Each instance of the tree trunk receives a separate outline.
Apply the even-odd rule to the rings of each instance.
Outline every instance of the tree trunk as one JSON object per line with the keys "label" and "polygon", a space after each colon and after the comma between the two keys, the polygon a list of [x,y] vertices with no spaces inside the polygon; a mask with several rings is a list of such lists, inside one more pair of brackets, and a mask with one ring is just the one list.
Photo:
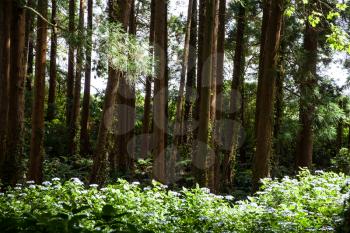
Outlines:
{"label": "tree trunk", "polygon": [[192,10],[193,6],[193,0],[190,0],[188,6],[187,22],[186,27],[184,47],[182,58],[181,71],[179,90],[176,106],[176,113],[174,127],[174,132],[173,136],[174,136],[173,148],[170,160],[170,165],[169,169],[170,179],[173,180],[175,179],[176,171],[176,165],[178,153],[178,148],[181,142],[183,134],[183,124],[184,126],[183,118],[184,96],[185,87],[186,75],[188,69],[189,51],[189,45],[191,33]]}
{"label": "tree trunk", "polygon": [[242,121],[240,112],[241,102],[242,101],[237,94],[240,90],[243,82],[244,60],[244,52],[245,44],[244,37],[246,21],[245,16],[245,7],[238,3],[239,6],[237,18],[236,41],[234,60],[233,65],[234,69],[231,86],[230,102],[229,117],[229,125],[224,135],[228,139],[225,146],[223,163],[222,164],[222,187],[232,187],[234,179],[234,170],[236,159],[237,154],[240,125],[241,121]]}
{"label": "tree trunk", "polygon": [[202,83],[203,67],[205,61],[203,53],[204,45],[205,28],[206,12],[207,11],[206,6],[206,1],[208,0],[199,0],[199,15],[198,36],[198,50],[197,71],[197,96],[195,104],[195,110],[193,118],[193,140],[197,140],[198,136],[198,132],[199,128],[198,128],[200,113],[201,91]]}
{"label": "tree trunk", "polygon": [[88,15],[87,19],[88,23],[87,28],[87,41],[86,52],[85,75],[85,79],[84,88],[83,101],[81,117],[80,145],[80,153],[85,156],[92,153],[90,142],[88,126],[89,122],[90,106],[91,70],[92,52],[92,42],[93,20],[93,0],[88,0]]}
{"label": "tree trunk", "polygon": [[[81,87],[81,80],[83,69],[83,60],[84,58],[83,45],[77,46],[76,66],[76,70],[74,86],[74,93],[72,110],[71,115],[71,121],[69,143],[70,141],[69,149],[70,155],[75,155],[79,153],[78,148],[78,144],[79,140],[77,134],[79,127],[79,115],[80,109]],[[79,0],[79,17],[78,32],[79,38],[84,38],[84,18],[85,0]]]}
{"label": "tree trunk", "polygon": [[18,2],[13,2],[12,8],[11,55],[11,66],[10,74],[11,78],[9,86],[9,104],[8,116],[6,156],[4,161],[3,168],[4,176],[2,181],[5,185],[8,184],[14,185],[20,177],[21,165],[21,160],[23,156],[23,135],[24,113],[24,82],[26,74],[25,63],[26,65],[25,35],[25,9],[21,7]]}
{"label": "tree trunk", "polygon": [[197,9],[198,3],[197,5],[197,0],[193,0],[193,4],[191,16],[192,16],[190,28],[189,54],[187,69],[187,74],[186,89],[185,98],[184,117],[183,122],[184,120],[184,128],[183,141],[186,145],[190,145],[193,138],[193,132],[191,128],[190,118],[194,115],[192,111],[193,105],[195,101],[196,89],[196,66],[197,58],[196,60],[197,52],[196,54],[197,46]]}
{"label": "tree trunk", "polygon": [[216,91],[217,87],[216,88],[217,82],[217,76],[216,78],[217,72],[217,49],[218,31],[218,27],[219,5],[219,1],[221,0],[215,0],[215,5],[214,20],[213,27],[214,33],[213,31],[212,46],[211,56],[212,62],[212,69],[211,90],[211,101],[210,118],[211,124],[214,124],[215,120],[216,106],[216,101],[217,95]]}
{"label": "tree trunk", "polygon": [[153,117],[154,121],[153,124],[154,128],[153,130],[154,136],[153,140],[154,144],[153,177],[161,182],[166,182],[165,158],[166,156],[166,143],[165,139],[166,135],[167,119],[166,120],[167,90],[167,84],[166,75],[167,71],[166,44],[167,33],[166,26],[167,17],[166,10],[166,0],[157,0],[155,3],[155,54],[156,65],[155,67],[156,75],[154,91],[154,106]]}
{"label": "tree trunk", "polygon": [[[121,72],[109,66],[109,71],[106,91],[100,125],[98,135],[95,152],[94,154],[92,171],[90,177],[90,183],[104,183],[106,176],[106,171],[108,158],[107,153],[107,137],[110,132],[113,121],[113,117],[116,97],[118,88],[118,81],[121,76]],[[123,26],[126,32],[129,22],[131,6],[131,0],[118,0],[120,1],[112,0],[108,0],[109,14],[109,20],[112,22],[120,22]]]}
{"label": "tree trunk", "polygon": [[[262,2],[263,14],[261,31],[260,36],[261,34],[260,41],[260,47],[259,62],[258,79],[257,92],[257,96],[261,96],[261,90],[262,84],[260,83],[262,80],[262,76],[264,72],[265,46],[267,33],[267,29],[269,21],[270,13],[270,9],[272,1],[270,0],[263,0]],[[255,117],[255,137],[257,137],[257,128],[259,117],[259,110],[260,109],[256,108]],[[263,101],[263,99],[256,98],[256,106],[261,105],[260,101]]]}
{"label": "tree trunk", "polygon": [[[300,117],[300,126],[298,138],[297,147],[296,164],[297,168],[304,167],[310,168],[312,165],[313,143],[313,124],[315,111],[314,100],[314,92],[317,80],[316,79],[317,61],[318,33],[316,28],[313,28],[306,20],[306,24],[304,38],[304,45],[305,55],[302,67],[302,73],[300,79],[300,107],[299,111]],[[309,3],[311,10],[314,1]]]}
{"label": "tree trunk", "polygon": [[211,97],[211,92],[212,68],[212,60],[210,56],[212,50],[213,42],[213,31],[215,16],[216,4],[216,0],[206,0],[206,10],[204,27],[203,48],[203,54],[202,61],[204,61],[203,71],[201,79],[200,94],[200,113],[198,129],[198,136],[197,140],[196,151],[194,154],[192,163],[193,165],[193,171],[196,182],[203,186],[207,186],[208,182],[207,175],[208,170],[208,166],[209,138],[210,105]]}
{"label": "tree trunk", "polygon": [[[32,124],[31,143],[29,164],[28,179],[33,180],[37,182],[41,182],[43,178],[42,170],[44,155],[43,141],[44,137],[44,112],[45,90],[45,79],[46,61],[47,39],[47,29],[48,25],[47,22],[38,16],[37,21],[37,36],[36,49],[35,72],[35,87],[33,107],[32,116]],[[48,4],[47,0],[38,0],[38,12],[45,18],[47,18],[47,12]]]}
{"label": "tree trunk", "polygon": [[[56,64],[57,44],[57,37],[56,28],[52,27],[51,36],[51,40],[50,61],[50,68],[49,73],[50,77],[49,82],[48,105],[47,112],[47,119],[48,121],[52,121],[55,117],[56,113],[56,78],[57,68]],[[52,4],[51,19],[52,24],[56,24],[57,6],[57,4],[56,0],[52,0]]]}
{"label": "tree trunk", "polygon": [[260,90],[257,97],[257,112],[260,112],[257,115],[258,119],[256,119],[257,125],[256,134],[257,132],[256,143],[256,151],[253,164],[253,190],[256,191],[259,186],[259,182],[261,178],[268,177],[270,173],[270,166],[269,166],[272,150],[272,139],[274,107],[275,89],[275,73],[278,60],[277,55],[279,49],[281,28],[283,15],[283,0],[276,0],[272,1],[268,11],[269,15],[269,19],[267,24],[264,48],[261,52],[264,52],[264,60],[262,76],[258,83]]}
{"label": "tree trunk", "polygon": [[274,128],[273,132],[274,140],[273,150],[272,167],[272,175],[275,176],[278,170],[279,164],[279,159],[282,154],[282,147],[280,137],[284,107],[284,90],[283,90],[285,74],[284,71],[284,63],[286,47],[286,39],[284,39],[284,32],[285,28],[283,23],[281,33],[282,33],[281,37],[282,39],[279,54],[280,52],[278,63],[276,81],[276,92],[275,105]]}
{"label": "tree trunk", "polygon": [[[143,138],[142,142],[141,157],[145,159],[148,155],[150,151],[149,147],[150,141],[150,130],[151,108],[151,103],[152,81],[152,76],[147,76],[146,78],[145,89],[145,94],[144,109],[142,125]],[[151,47],[150,50],[150,55],[153,60],[154,53],[153,49],[154,41],[154,28],[155,18],[154,20],[155,14],[155,1],[157,0],[151,0],[151,7],[150,28],[149,43]]]}
{"label": "tree trunk", "polygon": [[[69,48],[68,49],[68,67],[67,80],[67,84],[66,105],[66,124],[68,128],[71,126],[72,114],[73,109],[74,87],[74,68],[75,64],[74,60],[75,56],[74,51],[75,53],[74,43],[73,45],[72,39],[68,39]],[[69,35],[73,37],[75,34],[75,0],[69,0]],[[69,134],[70,133],[70,129],[68,129]]]}
{"label": "tree trunk", "polygon": [[11,62],[10,63],[11,43],[11,29],[12,7],[12,0],[8,0],[4,1],[1,1],[0,10],[1,14],[0,16],[2,21],[1,34],[1,53],[0,62],[1,66],[0,79],[0,167],[1,169],[5,158],[6,144],[7,126],[8,122],[9,94],[10,68]]}
{"label": "tree trunk", "polygon": [[[26,11],[26,22],[25,37],[26,55],[27,61],[26,65],[27,67],[26,86],[26,90],[30,92],[31,90],[31,84],[33,72],[33,67],[34,61],[33,63],[34,55],[34,48],[33,44],[34,36],[34,22],[35,20],[34,13],[30,11]],[[34,8],[36,8],[36,0],[27,0],[27,6]]]}
{"label": "tree trunk", "polygon": [[[111,173],[114,177],[119,175],[126,176],[131,176],[133,172],[134,154],[134,142],[135,114],[135,88],[134,84],[126,80],[126,75],[123,74],[119,79],[119,83],[116,104],[117,102],[116,113],[117,117],[115,143],[115,148],[110,155],[110,159]],[[136,33],[136,28],[134,12],[134,1],[132,1],[131,11],[130,15],[129,24],[129,33]]]}
{"label": "tree trunk", "polygon": [[221,174],[220,170],[221,162],[220,155],[221,157],[222,144],[221,133],[223,125],[222,126],[223,110],[223,97],[224,71],[225,37],[225,28],[226,6],[226,0],[220,0],[219,4],[218,25],[217,51],[217,61],[216,80],[217,78],[216,87],[216,106],[214,130],[214,145],[215,151],[214,174],[214,190],[218,192],[221,181]]}

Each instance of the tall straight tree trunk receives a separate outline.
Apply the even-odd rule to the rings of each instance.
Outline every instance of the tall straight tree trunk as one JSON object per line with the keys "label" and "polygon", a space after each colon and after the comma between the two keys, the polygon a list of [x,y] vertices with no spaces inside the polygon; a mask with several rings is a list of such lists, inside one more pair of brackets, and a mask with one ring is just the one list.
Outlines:
{"label": "tall straight tree trunk", "polygon": [[283,89],[285,76],[284,69],[285,58],[286,46],[287,41],[284,37],[285,32],[285,25],[284,27],[285,22],[284,21],[282,27],[281,44],[279,54],[279,58],[277,70],[276,83],[276,94],[275,105],[274,128],[273,132],[274,140],[273,150],[272,167],[272,175],[274,176],[278,170],[279,163],[279,159],[282,154],[282,147],[280,137],[284,108],[284,91]]}
{"label": "tall straight tree trunk", "polygon": [[201,185],[206,186],[208,183],[207,174],[208,170],[208,166],[209,138],[210,105],[211,95],[211,90],[212,68],[212,62],[211,55],[213,43],[213,32],[215,16],[216,4],[216,0],[206,0],[205,10],[206,9],[204,28],[203,47],[203,54],[202,61],[204,61],[203,71],[201,79],[200,96],[200,113],[198,129],[198,136],[197,141],[196,150],[194,154],[192,163],[194,176],[197,182]]}
{"label": "tall straight tree trunk", "polygon": [[216,87],[216,95],[217,93],[216,102],[216,106],[214,132],[214,147],[215,151],[214,174],[214,190],[218,192],[221,181],[221,174],[220,170],[221,162],[220,155],[221,157],[222,145],[223,145],[221,132],[223,127],[222,123],[223,113],[223,98],[224,70],[225,36],[225,28],[226,6],[226,0],[220,0],[219,4],[218,27],[217,50],[217,61],[216,80],[217,78]]}
{"label": "tall straight tree trunk", "polygon": [[89,134],[88,126],[89,122],[90,106],[90,99],[91,77],[91,65],[92,57],[91,59],[92,51],[92,42],[93,20],[93,0],[88,0],[88,5],[87,28],[87,41],[86,52],[85,75],[85,79],[84,88],[83,101],[81,117],[80,146],[80,151],[81,155],[87,155],[92,153],[91,148]]}
{"label": "tall straight tree trunk", "polygon": [[[117,123],[115,141],[115,147],[114,151],[110,154],[110,159],[111,175],[117,175],[118,173],[122,175],[131,176],[133,172],[134,152],[134,139],[133,139],[135,124],[135,89],[134,84],[126,80],[126,76],[122,75],[119,80],[119,84],[118,88],[116,113],[117,117]],[[136,32],[136,25],[134,21],[134,15],[135,11],[134,6],[134,0],[132,2],[129,23],[129,28],[128,32],[131,34]]]}
{"label": "tall straight tree trunk", "polygon": [[165,161],[166,153],[165,148],[166,150],[166,133],[167,121],[166,117],[167,101],[167,82],[166,78],[167,70],[166,42],[167,34],[166,23],[167,19],[166,8],[166,0],[156,0],[155,5],[155,57],[156,65],[155,67],[156,75],[154,91],[154,103],[153,120],[154,118],[153,127],[154,158],[153,165],[153,177],[158,180],[162,182],[166,182],[166,165]]}
{"label": "tall straight tree trunk", "polygon": [[3,168],[4,175],[2,181],[5,185],[8,184],[14,185],[21,176],[20,172],[21,160],[23,156],[23,136],[24,114],[24,83],[26,75],[26,71],[25,67],[26,61],[25,38],[25,8],[24,10],[16,0],[12,4],[11,43],[11,58],[9,98],[9,103],[7,133],[6,157],[4,161]]}
{"label": "tall straight tree trunk", "polygon": [[[56,79],[57,67],[56,63],[57,47],[57,36],[56,29],[53,25],[51,33],[51,40],[50,61],[50,68],[49,73],[50,77],[49,82],[48,105],[47,112],[47,119],[48,121],[52,121],[55,117],[56,113]],[[52,0],[51,22],[51,23],[55,25],[56,23],[57,8],[57,4],[56,0]]]}
{"label": "tall straight tree trunk", "polygon": [[244,60],[244,52],[245,44],[244,37],[246,21],[245,11],[245,7],[240,4],[242,3],[236,3],[240,6],[238,8],[236,36],[235,42],[236,42],[234,58],[233,65],[234,69],[232,78],[230,99],[229,120],[229,125],[226,129],[226,133],[224,134],[227,139],[227,145],[225,146],[223,163],[222,164],[222,187],[232,187],[234,179],[234,169],[236,161],[237,149],[239,133],[240,129],[241,117],[240,111],[241,104],[237,94],[240,90],[243,82]]}
{"label": "tall straight tree trunk", "polygon": [[191,124],[190,119],[193,114],[192,109],[195,101],[196,89],[196,70],[197,58],[196,60],[197,53],[196,49],[197,49],[197,18],[198,9],[197,11],[198,4],[197,0],[193,0],[193,3],[191,16],[192,16],[190,28],[189,54],[187,69],[186,91],[185,96],[184,119],[183,118],[184,124],[184,128],[183,141],[186,145],[190,145],[193,137],[193,133],[191,129]]}
{"label": "tall straight tree trunk", "polygon": [[[74,71],[75,61],[74,63],[75,56],[74,54],[75,50],[74,46],[72,42],[72,39],[68,39],[69,46],[68,51],[68,66],[67,81],[67,85],[66,89],[67,93],[66,96],[66,123],[67,127],[70,127],[71,125],[73,107],[74,89]],[[75,33],[75,0],[69,0],[69,35],[74,37]],[[69,128],[67,132],[70,132]]]}
{"label": "tall straight tree trunk", "polygon": [[1,19],[2,23],[1,32],[1,43],[0,66],[1,64],[0,73],[0,168],[2,168],[4,160],[5,160],[7,127],[8,122],[9,94],[10,68],[11,62],[10,63],[11,43],[11,30],[12,8],[12,0],[8,0],[4,1],[1,1],[0,5]]}
{"label": "tall straight tree trunk", "polygon": [[256,151],[253,164],[253,189],[255,192],[258,188],[260,179],[270,175],[270,166],[269,166],[272,150],[272,139],[274,107],[275,91],[275,73],[278,60],[277,55],[279,48],[283,14],[283,0],[273,0],[268,11],[269,15],[269,19],[267,24],[264,48],[261,52],[264,52],[263,72],[261,78],[258,83],[260,90],[257,97],[257,110],[259,113],[256,120],[257,124]]}
{"label": "tall straight tree trunk", "polygon": [[[144,135],[142,142],[141,156],[142,158],[146,158],[149,152],[150,137],[149,136],[150,131],[151,107],[151,103],[152,81],[152,76],[148,76],[146,77],[145,88],[145,93],[144,110],[142,124],[142,132]],[[150,28],[149,42],[150,46],[150,55],[153,60],[154,54],[153,48],[154,42],[154,34],[155,12],[155,1],[157,0],[151,0],[151,7]]]}
{"label": "tall straight tree trunk", "polygon": [[216,101],[217,95],[216,91],[217,91],[216,87],[217,83],[217,45],[218,35],[219,5],[219,1],[221,0],[215,0],[215,7],[213,28],[214,32],[213,31],[212,46],[211,56],[212,62],[212,69],[211,90],[211,101],[210,118],[211,124],[214,124],[215,120],[216,110]]}
{"label": "tall straight tree trunk", "polygon": [[[267,30],[270,14],[270,9],[272,1],[270,0],[263,0],[262,2],[263,14],[261,30],[260,37],[260,47],[259,62],[258,79],[257,92],[257,96],[258,96],[262,95],[260,93],[262,84],[258,82],[262,82],[262,76],[264,71],[265,47],[266,40]],[[255,117],[255,137],[257,137],[257,131],[256,133],[258,123],[257,121],[259,118],[259,110],[260,109],[256,108]],[[261,105],[260,101],[264,101],[261,99],[256,98],[256,105]]]}
{"label": "tall straight tree trunk", "polygon": [[[71,121],[69,143],[70,141],[69,149],[70,155],[74,155],[79,153],[78,149],[78,145],[79,141],[77,134],[79,127],[79,115],[80,109],[81,87],[81,81],[83,69],[83,60],[84,58],[83,45],[77,46],[76,66],[76,70],[74,86],[74,93],[72,110],[71,115]],[[79,17],[78,32],[79,38],[84,38],[84,16],[85,4],[85,0],[79,0]]]}
{"label": "tall straight tree trunk", "polygon": [[[29,164],[28,179],[33,180],[37,182],[41,182],[43,178],[42,170],[44,155],[43,141],[44,137],[44,111],[45,89],[45,79],[46,61],[47,39],[47,29],[48,25],[47,22],[38,16],[37,21],[37,37],[36,48],[35,71],[35,86],[33,107],[32,116],[32,127],[31,140],[30,155]],[[47,18],[47,12],[48,4],[47,0],[38,0],[38,12],[45,18]]]}
{"label": "tall straight tree trunk", "polygon": [[[318,35],[317,28],[313,28],[307,20],[304,37],[304,47],[305,55],[302,67],[302,73],[300,79],[300,108],[299,112],[300,126],[297,145],[296,164],[297,168],[302,167],[306,167],[310,168],[312,164],[313,146],[313,124],[315,112],[314,99],[314,92],[317,80],[316,81],[317,59]],[[309,3],[310,9],[313,9],[313,4],[315,4],[315,0]]]}
{"label": "tall straight tree trunk", "polygon": [[207,9],[206,8],[206,1],[208,0],[199,0],[199,15],[198,20],[199,18],[198,33],[198,50],[197,71],[197,96],[195,104],[195,108],[193,126],[194,131],[193,132],[193,137],[196,141],[198,137],[198,132],[199,128],[198,128],[200,113],[201,92],[202,82],[202,76],[204,71],[203,68],[205,60],[204,57],[203,53],[204,45],[205,27],[206,13]]}
{"label": "tall straight tree trunk", "polygon": [[171,154],[169,171],[170,175],[170,179],[174,180],[176,171],[176,164],[178,153],[178,146],[180,145],[183,133],[183,119],[184,95],[186,78],[186,74],[188,69],[189,51],[189,47],[191,28],[193,1],[194,0],[190,0],[188,6],[187,22],[186,27],[184,47],[182,58],[181,71],[179,90],[176,106],[176,113],[174,127],[174,136],[173,149]]}
{"label": "tall straight tree trunk", "polygon": [[[34,61],[33,63],[34,55],[34,48],[33,44],[34,30],[34,22],[35,20],[34,13],[30,11],[26,11],[26,23],[25,36],[26,56],[27,61],[26,64],[27,68],[26,85],[26,90],[31,91],[31,84],[33,72],[33,67]],[[27,6],[34,8],[35,8],[36,4],[36,0],[27,0]]]}
{"label": "tall straight tree trunk", "polygon": [[[121,76],[121,72],[115,69],[111,66],[109,66],[108,74],[108,78],[106,91],[100,125],[98,135],[96,146],[93,159],[93,165],[90,177],[90,183],[104,183],[106,176],[106,171],[108,158],[107,153],[107,138],[110,132],[113,121],[114,110],[116,98],[118,87],[118,81]],[[129,23],[132,1],[130,0],[108,0],[109,16],[109,20],[112,22],[118,22],[122,24],[125,31],[126,31]]]}

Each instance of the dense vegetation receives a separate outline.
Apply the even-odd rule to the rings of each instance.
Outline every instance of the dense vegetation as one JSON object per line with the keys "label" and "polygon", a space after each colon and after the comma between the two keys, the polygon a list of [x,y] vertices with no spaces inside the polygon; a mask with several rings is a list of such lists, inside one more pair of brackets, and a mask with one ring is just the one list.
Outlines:
{"label": "dense vegetation", "polygon": [[350,232],[349,184],[350,166],[350,99],[349,95],[350,4],[347,0],[62,0],[0,0],[0,232],[289,232]]}
{"label": "dense vegetation", "polygon": [[62,183],[58,177],[37,185],[30,181],[23,185],[19,184],[5,194],[0,195],[0,226],[3,233],[30,232],[66,233],[71,232],[218,232],[244,232],[249,233],[260,232],[333,232],[341,226],[345,205],[350,192],[349,177],[333,173],[317,172],[314,176],[305,170],[295,178],[286,177],[281,180],[264,179],[263,186],[257,194],[245,200],[236,202],[234,196],[226,196],[214,195],[206,188],[183,189],[177,192],[169,190],[166,186],[154,181],[148,186],[144,186],[137,182],[129,183],[124,180],[119,180],[114,184],[101,188],[94,184],[87,188],[78,178],[73,178],[69,181]]}

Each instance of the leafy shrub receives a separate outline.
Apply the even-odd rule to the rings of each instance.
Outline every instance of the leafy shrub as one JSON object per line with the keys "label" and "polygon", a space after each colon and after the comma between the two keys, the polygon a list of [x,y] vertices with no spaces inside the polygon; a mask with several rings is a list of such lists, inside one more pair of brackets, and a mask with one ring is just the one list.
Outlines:
{"label": "leafy shrub", "polygon": [[331,163],[333,167],[334,170],[338,172],[342,172],[348,174],[349,174],[350,168],[350,154],[348,149],[346,148],[341,148],[338,154],[332,160],[331,158]]}
{"label": "leafy shrub", "polygon": [[303,171],[294,179],[286,177],[280,181],[265,179],[259,193],[255,196],[235,203],[232,196],[220,196],[210,193],[208,189],[199,187],[189,190],[185,188],[178,192],[168,190],[166,186],[153,182],[151,186],[143,187],[137,182],[129,183],[123,180],[119,180],[114,184],[99,189],[96,185],[85,186],[79,179],[75,178],[62,184],[57,177],[40,185],[35,185],[30,182],[24,185],[18,185],[14,188],[0,195],[0,226],[1,232],[58,232],[62,233],[71,232],[238,232],[333,232],[336,226],[342,219],[345,201],[349,198],[349,187],[346,176],[333,173],[319,172],[312,176],[308,171]]}

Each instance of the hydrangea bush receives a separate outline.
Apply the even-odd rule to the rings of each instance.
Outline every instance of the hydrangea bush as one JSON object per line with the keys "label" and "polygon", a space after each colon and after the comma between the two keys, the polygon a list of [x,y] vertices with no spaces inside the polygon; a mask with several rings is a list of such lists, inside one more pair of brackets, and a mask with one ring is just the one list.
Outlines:
{"label": "hydrangea bush", "polygon": [[172,232],[321,232],[334,232],[337,225],[341,222],[345,207],[344,203],[349,199],[349,189],[348,178],[341,174],[321,172],[312,175],[307,171],[303,171],[295,178],[286,177],[279,181],[268,179],[264,179],[262,189],[254,196],[242,201],[235,202],[233,196],[225,196],[213,195],[207,188],[184,189],[178,192],[172,191],[165,186],[154,181],[151,186],[143,187],[137,182],[129,183],[123,180],[119,180],[114,184],[101,188],[96,185],[85,186],[79,179],[74,178],[67,182],[62,182],[57,178],[38,185],[31,182],[16,187],[0,195],[0,226],[1,232],[58,232],[62,233],[69,232]]}

